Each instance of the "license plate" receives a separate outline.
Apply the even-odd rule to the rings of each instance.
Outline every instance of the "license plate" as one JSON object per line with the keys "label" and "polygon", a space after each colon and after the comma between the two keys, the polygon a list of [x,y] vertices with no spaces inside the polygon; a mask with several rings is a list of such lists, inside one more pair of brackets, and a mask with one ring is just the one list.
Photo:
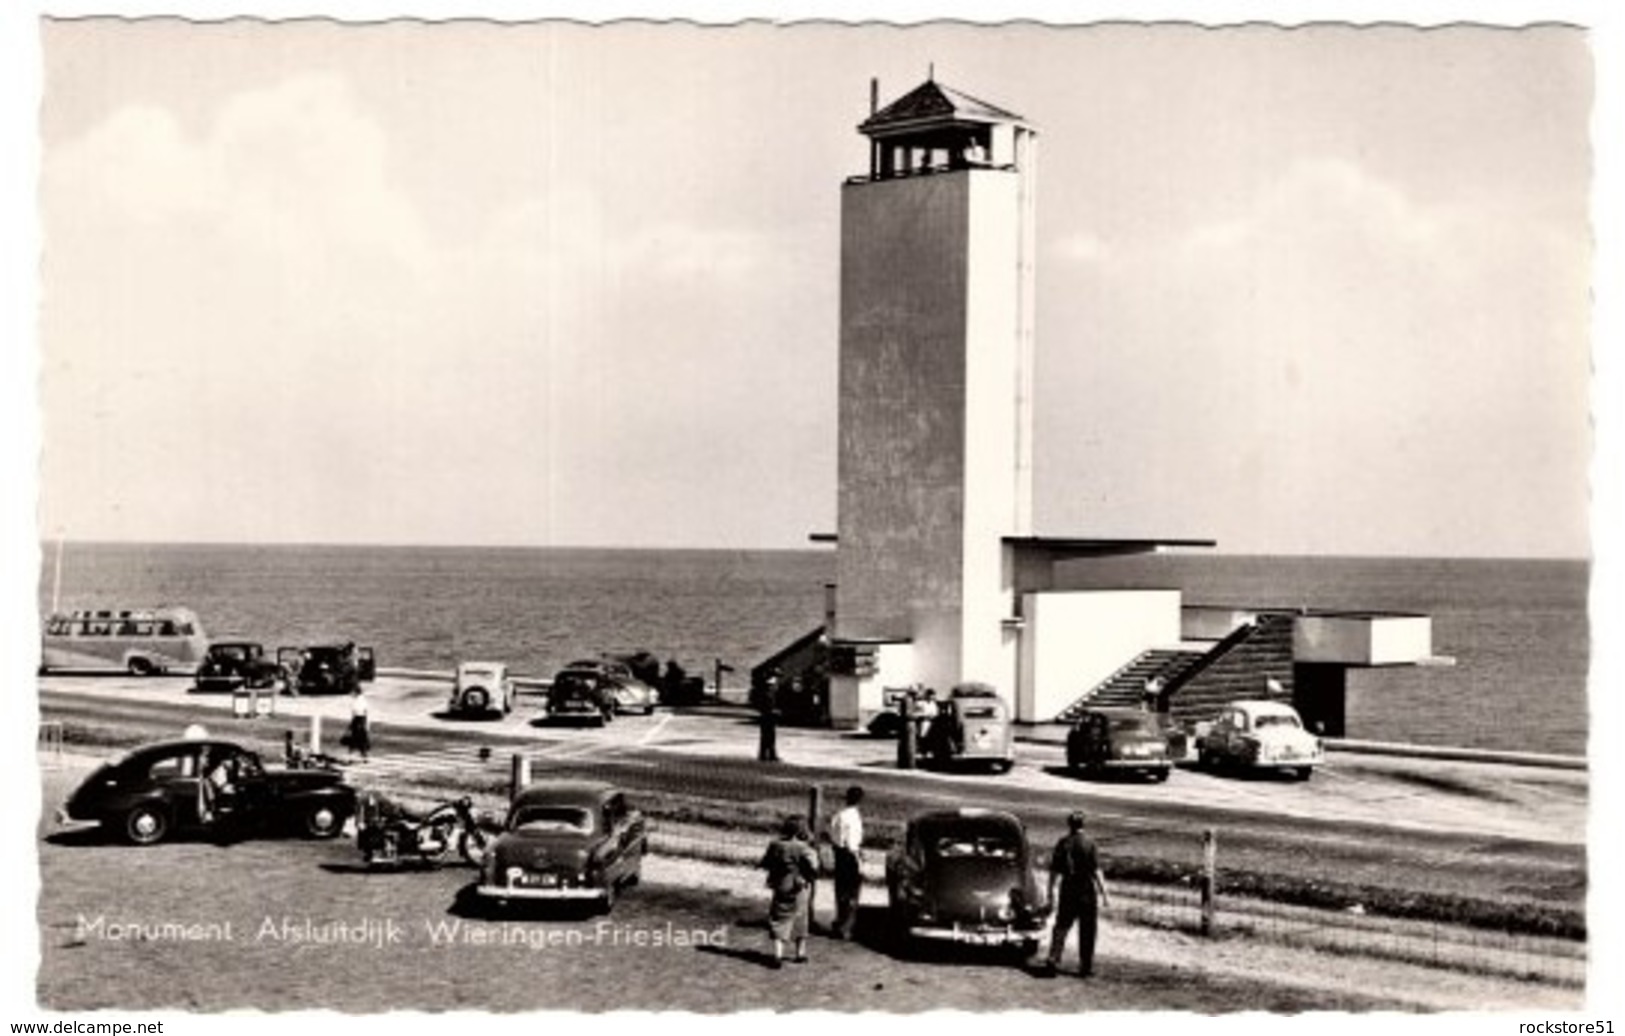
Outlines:
{"label": "license plate", "polygon": [[956,928],[955,933],[955,939],[960,942],[975,945],[991,945],[1003,941],[1003,933],[997,933],[961,930]]}

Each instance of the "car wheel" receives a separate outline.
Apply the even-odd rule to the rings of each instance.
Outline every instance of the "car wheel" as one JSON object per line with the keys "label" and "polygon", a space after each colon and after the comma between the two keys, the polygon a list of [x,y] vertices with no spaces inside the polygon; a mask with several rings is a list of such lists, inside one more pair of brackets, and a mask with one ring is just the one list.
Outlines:
{"label": "car wheel", "polygon": [[488,850],[490,840],[486,833],[476,828],[472,830],[464,830],[459,837],[458,846],[461,857],[468,863],[477,868],[482,865]]}
{"label": "car wheel", "polygon": [[1210,752],[1205,748],[1199,748],[1197,755],[1197,768],[1203,770],[1211,770],[1215,768],[1213,758]]}
{"label": "car wheel", "polygon": [[153,676],[158,670],[152,661],[144,657],[137,656],[129,659],[127,666],[128,671],[132,676],[141,677]]}
{"label": "car wheel", "polygon": [[170,826],[168,816],[162,808],[152,805],[141,805],[129,810],[124,819],[123,832],[127,841],[134,845],[149,846],[161,842],[168,833]]}
{"label": "car wheel", "polygon": [[1169,779],[1170,773],[1169,769],[1164,768],[1153,771],[1151,776],[1153,781],[1158,783],[1165,782]]}
{"label": "car wheel", "polygon": [[329,839],[338,835],[342,829],[345,818],[344,813],[333,805],[326,803],[319,803],[308,810],[304,816],[303,824],[306,835],[316,839]]}
{"label": "car wheel", "polygon": [[1298,768],[1296,775],[1297,780],[1305,782],[1309,780],[1313,773],[1313,767],[1307,766]]}
{"label": "car wheel", "polygon": [[1013,760],[998,760],[993,765],[993,772],[1000,774],[1008,774],[1013,768]]}

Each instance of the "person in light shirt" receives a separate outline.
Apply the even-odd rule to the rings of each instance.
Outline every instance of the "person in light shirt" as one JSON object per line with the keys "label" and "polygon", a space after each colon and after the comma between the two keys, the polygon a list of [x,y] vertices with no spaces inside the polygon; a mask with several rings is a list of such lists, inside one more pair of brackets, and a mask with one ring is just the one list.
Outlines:
{"label": "person in light shirt", "polygon": [[863,837],[863,822],[859,807],[864,796],[863,788],[855,785],[848,788],[845,795],[846,806],[834,815],[828,828],[834,856],[834,875],[836,910],[833,933],[837,939],[850,940],[855,926],[861,883],[861,849]]}

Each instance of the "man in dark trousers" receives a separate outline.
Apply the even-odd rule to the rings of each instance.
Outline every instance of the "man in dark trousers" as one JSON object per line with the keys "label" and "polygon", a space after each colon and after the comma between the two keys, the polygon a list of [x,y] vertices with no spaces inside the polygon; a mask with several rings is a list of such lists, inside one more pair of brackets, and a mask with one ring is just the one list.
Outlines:
{"label": "man in dark trousers", "polygon": [[1068,818],[1068,833],[1057,842],[1050,863],[1049,900],[1055,906],[1056,914],[1049,953],[1042,974],[1052,976],[1057,972],[1071,927],[1076,923],[1079,930],[1080,978],[1092,975],[1099,909],[1110,905],[1107,890],[1098,862],[1096,846],[1084,833],[1084,815],[1074,811]]}
{"label": "man in dark trousers", "polygon": [[845,792],[845,807],[836,813],[829,824],[829,836],[833,847],[836,912],[832,933],[838,939],[849,940],[853,937],[861,891],[861,850],[864,834],[860,806],[864,796],[862,787],[852,785]]}
{"label": "man in dark trousers", "polygon": [[779,678],[777,672],[770,672],[765,677],[759,700],[759,741],[758,760],[765,762],[779,762],[776,746],[776,730],[780,705],[779,700]]}

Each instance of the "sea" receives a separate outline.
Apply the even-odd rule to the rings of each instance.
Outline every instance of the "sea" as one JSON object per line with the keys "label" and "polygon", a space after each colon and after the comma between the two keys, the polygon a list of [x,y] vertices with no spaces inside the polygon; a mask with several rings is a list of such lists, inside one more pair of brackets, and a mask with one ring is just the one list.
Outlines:
{"label": "sea", "polygon": [[[54,589],[60,609],[185,605],[196,611],[210,636],[255,638],[271,648],[336,638],[373,646],[380,667],[448,670],[465,659],[505,661],[517,674],[545,676],[577,657],[646,651],[708,677],[722,664],[725,684],[743,684],[752,665],[822,623],[825,585],[834,579],[835,557],[829,550],[784,551],[86,543],[42,547],[41,613],[49,610]],[[1421,612],[1433,616],[1433,653],[1455,659],[1452,666],[1354,670],[1349,675],[1348,734],[1363,739],[1582,755],[1587,747],[1588,565],[1585,561],[1476,559],[1273,557],[1174,553],[1062,563],[1056,576],[1059,588],[1178,588],[1188,604]]]}

